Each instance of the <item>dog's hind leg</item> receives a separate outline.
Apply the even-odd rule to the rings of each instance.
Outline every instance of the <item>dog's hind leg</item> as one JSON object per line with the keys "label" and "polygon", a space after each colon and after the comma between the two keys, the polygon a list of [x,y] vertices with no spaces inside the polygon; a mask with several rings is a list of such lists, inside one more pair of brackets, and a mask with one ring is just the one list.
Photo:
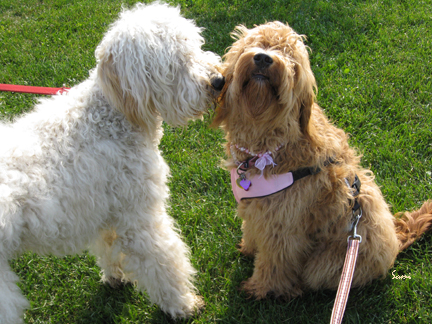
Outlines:
{"label": "dog's hind leg", "polygon": [[316,247],[315,251],[309,256],[302,272],[302,280],[307,288],[313,290],[326,289],[337,289],[342,272],[345,258],[347,243],[346,239],[338,240],[331,243],[323,243]]}
{"label": "dog's hind leg", "polygon": [[147,291],[151,301],[160,306],[163,311],[169,314],[174,318],[190,316],[203,305],[201,298],[195,295],[195,289],[192,283],[192,277],[195,271],[189,262],[189,250],[174,228],[173,220],[164,213],[146,218],[149,220],[142,219],[125,231],[121,232],[117,231],[117,241],[121,243],[124,257],[121,263],[125,278],[135,284],[139,290]]}
{"label": "dog's hind leg", "polygon": [[18,286],[16,285],[19,279],[15,273],[13,273],[6,259],[0,257],[0,324],[11,324],[22,323],[22,317],[25,309],[29,307],[29,303],[22,294]]}

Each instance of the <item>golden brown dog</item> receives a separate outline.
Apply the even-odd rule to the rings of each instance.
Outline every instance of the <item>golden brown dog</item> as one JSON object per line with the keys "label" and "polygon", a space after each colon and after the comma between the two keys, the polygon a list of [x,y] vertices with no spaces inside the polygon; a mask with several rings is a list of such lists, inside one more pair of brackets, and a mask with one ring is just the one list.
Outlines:
{"label": "golden brown dog", "polygon": [[[241,25],[233,35],[237,40],[226,54],[222,74],[227,78],[214,122],[215,126],[221,126],[226,133],[228,159],[225,164],[232,173],[232,185],[238,192],[246,194],[246,190],[257,189],[259,198],[246,197],[239,202],[238,214],[242,219],[243,237],[239,247],[242,253],[255,256],[255,266],[253,276],[243,283],[244,290],[260,299],[269,294],[291,298],[299,295],[305,290],[336,289],[340,279],[347,247],[347,237],[351,235],[354,220],[352,207],[357,201],[362,209],[356,211],[355,215],[362,213],[357,230],[362,239],[352,286],[362,286],[376,278],[385,276],[392,265],[399,251],[409,246],[420,234],[432,227],[432,201],[426,202],[418,211],[395,218],[390,212],[380,190],[374,181],[372,171],[361,168],[359,155],[349,146],[345,132],[331,124],[315,101],[316,82],[310,67],[308,52],[301,36],[288,26],[279,22],[272,22],[249,30]],[[272,194],[260,192],[275,175],[286,175],[291,171],[297,175],[290,187]],[[354,198],[356,189],[353,185],[357,176],[361,183],[360,194]]]}

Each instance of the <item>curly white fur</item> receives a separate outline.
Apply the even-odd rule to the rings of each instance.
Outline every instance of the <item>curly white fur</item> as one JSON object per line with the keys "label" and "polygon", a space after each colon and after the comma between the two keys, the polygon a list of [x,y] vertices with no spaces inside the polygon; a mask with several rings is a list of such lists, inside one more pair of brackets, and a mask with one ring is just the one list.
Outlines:
{"label": "curly white fur", "polygon": [[0,272],[0,324],[22,322],[22,313],[29,305],[16,286],[17,278],[8,265],[8,260],[26,251],[60,256],[79,252],[87,248],[96,255],[103,272],[103,280],[113,285],[120,281],[130,281],[149,293],[150,299],[173,317],[187,317],[203,304],[192,283],[193,268],[188,258],[188,250],[175,228],[173,219],[167,215],[165,206],[168,194],[166,183],[169,170],[158,149],[162,133],[162,118],[172,125],[185,125],[188,119],[200,116],[207,108],[211,99],[210,76],[219,59],[215,54],[203,52],[200,47],[204,42],[198,27],[191,21],[180,16],[179,9],[158,3],[146,5],[139,4],[131,10],[125,10],[111,27],[96,50],[98,65],[87,80],[71,89],[68,93],[40,101],[33,111],[12,123],[0,123]]}

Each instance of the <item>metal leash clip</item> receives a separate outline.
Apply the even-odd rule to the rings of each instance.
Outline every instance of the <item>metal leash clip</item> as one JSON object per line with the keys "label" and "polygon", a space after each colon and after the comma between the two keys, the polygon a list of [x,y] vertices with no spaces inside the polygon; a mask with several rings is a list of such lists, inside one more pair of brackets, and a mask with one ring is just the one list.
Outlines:
{"label": "metal leash clip", "polygon": [[[357,234],[357,226],[361,217],[362,217],[362,209],[360,208],[355,212],[353,211],[353,216],[355,217],[352,228],[353,232],[353,235],[348,236],[347,241],[348,241],[348,243],[350,238],[355,239],[359,239],[359,243],[363,242],[362,241],[362,237],[361,236]],[[354,215],[356,212],[357,214],[358,215]]]}

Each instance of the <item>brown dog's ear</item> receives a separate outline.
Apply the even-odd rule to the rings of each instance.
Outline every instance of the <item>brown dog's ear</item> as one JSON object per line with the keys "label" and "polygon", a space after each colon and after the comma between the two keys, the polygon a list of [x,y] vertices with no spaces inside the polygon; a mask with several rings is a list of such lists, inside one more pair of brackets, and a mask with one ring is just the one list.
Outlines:
{"label": "brown dog's ear", "polygon": [[300,57],[295,66],[295,84],[294,91],[297,96],[297,100],[299,107],[299,119],[300,129],[303,135],[309,140],[311,139],[311,125],[310,121],[313,107],[315,99],[315,91],[316,86],[315,79],[311,70],[307,57]]}
{"label": "brown dog's ear", "polygon": [[312,110],[312,106],[310,102],[302,102],[300,108],[300,129],[305,136],[309,137],[309,121],[311,116]]}
{"label": "brown dog's ear", "polygon": [[240,56],[243,52],[245,47],[245,37],[249,31],[244,25],[238,25],[231,34],[231,37],[236,40],[232,46],[228,48],[229,50],[223,57],[225,63],[218,70],[223,76],[225,79],[225,83],[223,87],[217,100],[216,114],[212,122],[211,127],[216,128],[222,125],[224,121],[228,118],[229,114],[229,109],[227,106],[227,95],[228,89],[232,82],[235,68],[235,64]]}
{"label": "brown dog's ear", "polygon": [[298,41],[296,45],[296,49],[293,53],[294,59],[296,63],[295,68],[295,84],[294,91],[297,95],[299,107],[299,119],[300,129],[305,139],[313,145],[320,145],[314,124],[312,116],[315,103],[316,81],[310,66],[308,51],[307,47],[303,44],[303,36],[299,36]]}
{"label": "brown dog's ear", "polygon": [[319,141],[319,137],[316,133],[316,129],[312,119],[312,113],[314,105],[314,95],[310,95],[302,101],[300,108],[300,119],[299,121],[300,125],[300,129],[305,139],[313,146],[320,146],[321,142]]}
{"label": "brown dog's ear", "polygon": [[317,130],[316,125],[316,120],[314,120],[313,115],[314,105],[316,105],[314,99],[314,95],[310,95],[305,101],[303,101],[300,107],[300,129],[304,137],[309,144],[313,147],[322,147],[324,144]]}

